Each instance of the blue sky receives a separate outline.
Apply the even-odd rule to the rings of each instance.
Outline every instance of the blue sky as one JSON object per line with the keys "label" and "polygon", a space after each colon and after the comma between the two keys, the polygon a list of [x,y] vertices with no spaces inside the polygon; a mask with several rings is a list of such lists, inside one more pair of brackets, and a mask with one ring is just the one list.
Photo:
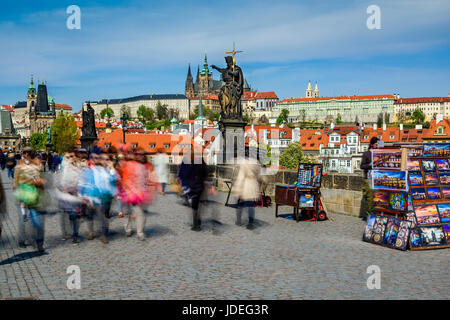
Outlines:
{"label": "blue sky", "polygon": [[[230,51],[235,40],[237,49],[245,51],[236,58],[251,86],[260,91],[275,91],[280,98],[304,97],[308,81],[318,82],[321,96],[397,93],[404,97],[447,96],[450,92],[450,0],[383,0],[337,1],[333,0],[303,1],[135,1],[18,1],[2,0],[0,15],[0,104],[13,104],[19,100],[25,100],[30,74],[47,81],[49,94],[55,98],[56,103],[66,103],[79,110],[83,101],[157,93],[183,93],[188,66],[190,62],[195,77],[197,65],[202,63],[206,51],[209,63],[224,66],[225,51]],[[81,8],[81,30],[66,29],[66,7],[74,4]],[[381,8],[381,30],[370,30],[366,27],[367,7],[374,4]],[[219,74],[214,71],[214,78],[219,79]]]}

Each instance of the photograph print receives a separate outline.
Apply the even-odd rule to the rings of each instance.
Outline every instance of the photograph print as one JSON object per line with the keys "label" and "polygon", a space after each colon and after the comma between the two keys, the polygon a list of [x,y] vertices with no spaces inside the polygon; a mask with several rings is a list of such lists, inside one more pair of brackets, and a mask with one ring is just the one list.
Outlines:
{"label": "photograph print", "polygon": [[363,237],[363,241],[369,242],[372,240],[373,236],[373,232],[376,219],[377,216],[374,213],[367,218],[367,224],[364,231]]}
{"label": "photograph print", "polygon": [[410,233],[410,244],[411,248],[421,247],[422,245],[420,233],[421,232],[417,229],[412,229]]}
{"label": "photograph print", "polygon": [[448,242],[446,242],[446,237],[442,226],[437,226],[435,227],[420,227],[419,230],[420,228],[421,241],[422,245],[430,246],[439,245],[444,245]]}
{"label": "photograph print", "polygon": [[408,158],[413,157],[419,157],[423,156],[423,145],[410,145],[408,146],[402,146],[402,149],[406,149],[407,151],[407,156]]}
{"label": "photograph print", "polygon": [[443,199],[450,199],[450,187],[443,187],[441,188],[442,194]]}
{"label": "photograph print", "polygon": [[411,196],[413,200],[426,200],[426,195],[425,188],[412,188],[411,191]]}
{"label": "photograph print", "polygon": [[419,171],[420,172],[409,173],[409,177],[410,185],[413,186],[423,186],[424,184],[423,178],[421,172]]}
{"label": "photograph print", "polygon": [[397,218],[391,217],[388,220],[385,230],[383,243],[391,247],[394,247],[396,242],[399,229],[399,221]]}
{"label": "photograph print", "polygon": [[399,222],[399,228],[397,238],[394,247],[401,250],[406,250],[407,248],[411,227],[411,223],[410,221],[402,220],[398,220]]}
{"label": "photograph print", "polygon": [[437,206],[439,213],[440,219],[442,223],[449,223],[450,221],[450,203],[444,203],[442,204],[438,204]]}
{"label": "photograph print", "polygon": [[429,187],[431,188],[427,188],[427,191],[428,199],[434,200],[437,199],[441,199],[442,197],[441,192],[439,187]]}
{"label": "photograph print", "polygon": [[425,144],[424,147],[424,156],[437,156],[446,157],[450,156],[450,145],[448,144]]}
{"label": "photograph print", "polygon": [[422,167],[424,171],[435,171],[435,169],[436,169],[434,160],[422,160]]}
{"label": "photograph print", "polygon": [[376,170],[372,170],[372,183],[373,189],[382,189],[396,191],[408,191],[407,178],[407,171],[398,171]]}
{"label": "photograph print", "polygon": [[421,168],[420,167],[420,161],[418,160],[412,160],[408,159],[407,164],[407,170],[411,172],[412,171],[416,171],[420,172]]}
{"label": "photograph print", "polygon": [[393,150],[385,149],[378,150],[372,150],[372,167],[374,170],[379,169],[383,170],[384,169],[395,169],[399,170],[401,167],[402,154],[402,150],[398,150],[392,149]]}
{"label": "photograph print", "polygon": [[377,216],[374,225],[373,232],[373,236],[372,241],[376,243],[382,243],[384,239],[384,233],[386,225],[388,221],[388,217],[382,216]]}
{"label": "photograph print", "polygon": [[425,173],[425,181],[426,185],[439,185],[439,182],[438,177],[436,173]]}
{"label": "photograph print", "polygon": [[450,172],[444,172],[440,171],[439,174],[439,180],[441,185],[450,185]]}
{"label": "photograph print", "polygon": [[438,210],[436,205],[432,204],[423,204],[425,205],[421,205],[415,206],[415,210],[414,210],[416,218],[417,224],[420,225],[435,224],[440,223],[439,215]]}
{"label": "photograph print", "polygon": [[446,239],[447,244],[450,244],[450,224],[445,224],[447,225],[443,225],[443,228]]}
{"label": "photograph print", "polygon": [[414,211],[408,211],[406,215],[406,220],[408,220],[411,224],[411,228],[415,228],[417,224],[416,220],[415,213]]}
{"label": "photograph print", "polygon": [[439,171],[450,171],[450,167],[449,160],[447,159],[436,159],[436,164],[438,172]]}

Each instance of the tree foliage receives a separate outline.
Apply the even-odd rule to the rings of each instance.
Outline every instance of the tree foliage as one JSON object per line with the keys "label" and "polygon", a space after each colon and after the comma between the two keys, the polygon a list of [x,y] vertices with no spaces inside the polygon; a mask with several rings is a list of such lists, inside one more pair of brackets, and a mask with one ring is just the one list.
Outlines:
{"label": "tree foliage", "polygon": [[300,143],[296,141],[297,142],[290,143],[285,150],[281,153],[280,157],[279,162],[280,165],[286,168],[293,169],[297,168],[299,163],[301,162],[306,163],[312,163],[311,159],[307,156],[303,154],[302,150],[301,145]]}
{"label": "tree foliage", "polygon": [[121,116],[125,113],[129,121],[130,120],[132,119],[131,114],[131,108],[126,106],[127,105],[123,105],[120,109],[120,116]]}
{"label": "tree foliage", "polygon": [[163,104],[159,101],[158,100],[156,107],[156,111],[157,117],[160,121],[163,120],[168,120],[169,116],[168,107],[167,105]]}
{"label": "tree foliage", "polygon": [[44,150],[46,149],[46,145],[47,135],[44,133],[33,133],[30,138],[30,142],[29,143],[31,147],[35,150]]}
{"label": "tree foliage", "polygon": [[74,115],[70,114],[60,114],[55,120],[51,127],[52,137],[53,150],[60,154],[68,151],[75,147],[78,136],[76,123]]}
{"label": "tree foliage", "polygon": [[137,111],[137,116],[139,120],[140,121],[145,123],[145,122],[149,121],[153,121],[155,113],[154,113],[153,109],[150,108],[145,106],[146,105],[140,105]]}
{"label": "tree foliage", "polygon": [[338,125],[342,123],[342,118],[340,113],[338,113],[336,120],[336,124]]}
{"label": "tree foliage", "polygon": [[110,108],[106,108],[102,110],[101,109],[100,115],[103,120],[106,117],[111,118],[115,116],[114,111]]}
{"label": "tree foliage", "polygon": [[424,120],[425,120],[425,116],[423,112],[420,108],[417,108],[410,117],[414,122],[414,123],[419,124],[423,124]]}
{"label": "tree foliage", "polygon": [[279,125],[283,123],[287,123],[288,122],[289,110],[287,109],[282,109],[282,110],[276,121],[276,124]]}

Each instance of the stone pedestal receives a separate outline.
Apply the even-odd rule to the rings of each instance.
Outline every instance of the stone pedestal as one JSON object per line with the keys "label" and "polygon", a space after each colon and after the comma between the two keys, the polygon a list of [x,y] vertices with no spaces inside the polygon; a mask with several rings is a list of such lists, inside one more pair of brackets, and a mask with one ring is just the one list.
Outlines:
{"label": "stone pedestal", "polygon": [[221,120],[219,123],[219,128],[222,134],[223,147],[221,151],[222,157],[218,157],[221,158],[223,164],[234,164],[236,158],[245,156],[245,130],[246,122],[239,120]]}
{"label": "stone pedestal", "polygon": [[93,145],[93,142],[98,138],[94,137],[82,136],[80,139],[81,143],[81,147],[89,151]]}

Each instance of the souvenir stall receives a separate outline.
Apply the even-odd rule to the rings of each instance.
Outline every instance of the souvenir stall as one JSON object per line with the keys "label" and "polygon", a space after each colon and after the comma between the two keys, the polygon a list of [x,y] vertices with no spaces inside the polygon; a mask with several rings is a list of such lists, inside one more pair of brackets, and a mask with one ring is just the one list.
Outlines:
{"label": "souvenir stall", "polygon": [[372,187],[374,191],[373,201],[374,213],[369,216],[362,240],[369,242],[401,250],[418,250],[450,247],[449,233],[450,223],[450,166],[449,162],[450,150],[450,145],[419,145],[417,146],[405,146],[399,149],[381,149],[372,151],[373,166],[372,177]]}
{"label": "souvenir stall", "polygon": [[297,222],[302,218],[302,220],[311,221],[321,221],[328,218],[327,213],[321,198],[320,190],[323,172],[322,164],[316,164],[300,163],[297,176],[297,182],[292,185],[276,185],[275,194],[275,216],[278,217],[278,207],[284,205],[293,207],[293,213]]}

